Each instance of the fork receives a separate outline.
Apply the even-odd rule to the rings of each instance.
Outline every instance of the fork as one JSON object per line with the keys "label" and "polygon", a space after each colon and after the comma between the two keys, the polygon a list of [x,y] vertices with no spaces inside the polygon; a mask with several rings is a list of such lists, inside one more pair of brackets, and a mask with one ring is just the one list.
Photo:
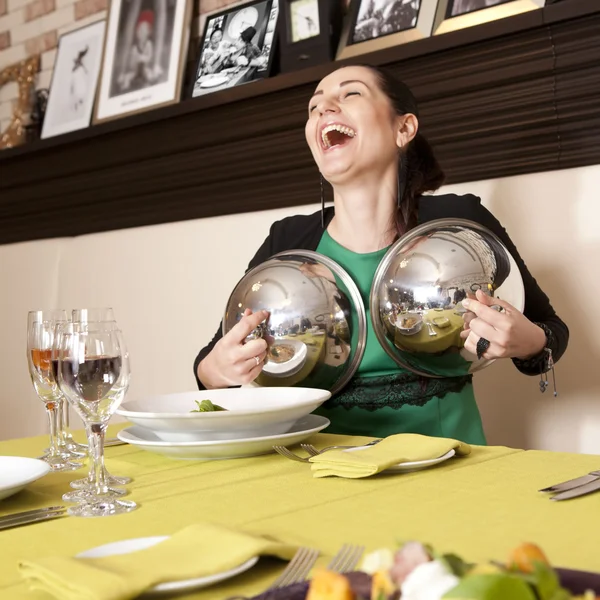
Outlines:
{"label": "fork", "polygon": [[364,546],[355,546],[347,544],[344,544],[330,562],[327,568],[328,570],[340,573],[346,573],[352,571],[357,565],[364,552]]}
{"label": "fork", "polygon": [[302,457],[295,454],[288,449],[284,446],[275,445],[273,448],[277,453],[289,459],[300,462],[307,463],[309,462],[309,458]]}
{"label": "fork", "polygon": [[[270,591],[305,581],[310,571],[316,562],[319,556],[319,551],[308,547],[300,547],[279,577],[260,595],[265,594]],[[245,596],[233,596],[226,600],[250,600]]]}
{"label": "fork", "polygon": [[377,439],[363,445],[354,446],[350,445],[335,445],[326,447],[319,450],[314,446],[310,444],[301,444],[301,447],[308,452],[312,456],[316,456],[320,454],[329,450],[336,449],[350,449],[354,448],[371,446],[375,445],[381,441],[383,441],[379,439]]}

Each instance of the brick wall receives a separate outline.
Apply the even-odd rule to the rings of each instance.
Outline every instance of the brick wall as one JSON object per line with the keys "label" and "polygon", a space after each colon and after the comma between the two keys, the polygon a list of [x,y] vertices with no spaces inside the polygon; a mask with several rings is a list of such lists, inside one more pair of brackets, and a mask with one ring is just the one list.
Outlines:
{"label": "brick wall", "polygon": [[[58,40],[61,34],[76,29],[106,17],[107,7],[109,0],[0,0],[0,70],[35,53],[41,53],[42,59],[37,84],[37,88],[48,88],[50,84]],[[191,44],[196,43],[203,29],[205,16],[226,6],[241,4],[248,0],[195,0],[196,4],[191,28],[192,36]],[[13,82],[0,87],[0,131],[4,130],[11,118],[13,104],[17,97],[17,84]]]}

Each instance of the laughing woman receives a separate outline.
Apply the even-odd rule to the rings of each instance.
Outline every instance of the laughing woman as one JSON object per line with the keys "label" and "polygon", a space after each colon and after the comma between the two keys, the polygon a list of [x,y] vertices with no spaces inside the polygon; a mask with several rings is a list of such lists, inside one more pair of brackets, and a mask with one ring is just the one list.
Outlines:
{"label": "laughing woman", "polygon": [[[501,314],[489,306],[488,298],[480,292],[468,304],[473,316],[463,334],[466,349],[474,354],[480,337],[489,342],[484,358],[510,358],[521,373],[538,376],[549,369],[548,356],[558,361],[566,349],[570,333],[525,265],[503,227],[474,195],[423,195],[439,188],[445,178],[426,139],[419,132],[417,103],[406,85],[373,66],[340,67],[321,81],[309,102],[305,137],[322,177],[334,187],[334,207],[308,216],[294,216],[274,223],[267,238],[250,263],[250,269],[277,253],[289,249],[312,249],[336,261],[352,276],[368,306],[370,286],[379,263],[394,241],[416,225],[441,218],[462,218],[480,223],[499,236],[518,264],[525,287],[525,314],[508,305]],[[393,433],[408,432],[455,438],[472,444],[485,444],[485,437],[470,378],[463,373],[437,380],[435,386],[398,367],[379,344],[368,319],[367,346],[359,368],[349,385],[318,410],[332,421],[328,432],[382,437]],[[220,328],[212,341],[197,356],[193,367],[200,390],[247,384],[255,379],[263,367],[268,345],[261,339],[244,343],[246,336],[267,316],[261,312],[251,314],[248,310],[243,318],[224,338]]]}

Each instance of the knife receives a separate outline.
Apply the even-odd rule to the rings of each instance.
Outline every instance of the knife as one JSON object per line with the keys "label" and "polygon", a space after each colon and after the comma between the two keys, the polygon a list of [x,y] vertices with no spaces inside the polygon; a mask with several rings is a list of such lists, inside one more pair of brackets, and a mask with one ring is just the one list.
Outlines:
{"label": "knife", "polygon": [[596,477],[594,481],[578,486],[574,488],[555,495],[549,498],[554,501],[559,501],[566,500],[578,497],[592,493],[600,490],[600,478]]}
{"label": "knife", "polygon": [[16,527],[63,516],[66,514],[66,507],[50,507],[47,509],[40,509],[22,512],[23,513],[14,513],[10,515],[6,515],[0,518],[0,530]]}
{"label": "knife", "polygon": [[600,471],[591,471],[589,474],[551,486],[538,490],[540,492],[564,492],[595,481],[600,478]]}

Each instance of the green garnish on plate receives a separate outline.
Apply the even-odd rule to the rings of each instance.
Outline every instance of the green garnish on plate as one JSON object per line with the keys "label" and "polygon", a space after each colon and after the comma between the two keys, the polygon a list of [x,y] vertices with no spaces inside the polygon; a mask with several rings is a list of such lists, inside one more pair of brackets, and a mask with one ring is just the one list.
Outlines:
{"label": "green garnish on plate", "polygon": [[218,405],[214,404],[209,400],[205,400],[207,399],[201,401],[195,400],[198,408],[190,411],[191,412],[208,412],[223,411],[228,410]]}

